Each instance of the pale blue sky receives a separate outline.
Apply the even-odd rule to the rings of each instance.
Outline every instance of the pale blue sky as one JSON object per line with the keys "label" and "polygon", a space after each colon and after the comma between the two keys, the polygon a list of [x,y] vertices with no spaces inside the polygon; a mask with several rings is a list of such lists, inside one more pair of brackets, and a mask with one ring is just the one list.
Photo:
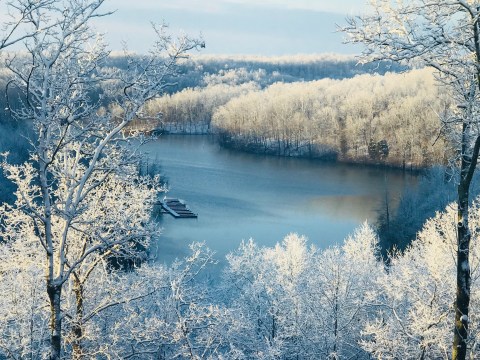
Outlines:
{"label": "pale blue sky", "polygon": [[121,50],[121,42],[125,41],[131,51],[145,52],[152,40],[151,21],[159,23],[163,21],[169,24],[173,31],[182,31],[194,35],[202,34],[207,45],[202,54],[228,54],[273,55],[324,53],[352,53],[357,52],[355,48],[342,44],[343,35],[336,32],[336,24],[343,24],[345,16],[364,12],[366,0],[343,0],[339,1],[315,0],[135,0],[108,0],[104,9],[117,10],[115,14],[96,23],[97,30],[108,33],[107,38],[113,50]]}

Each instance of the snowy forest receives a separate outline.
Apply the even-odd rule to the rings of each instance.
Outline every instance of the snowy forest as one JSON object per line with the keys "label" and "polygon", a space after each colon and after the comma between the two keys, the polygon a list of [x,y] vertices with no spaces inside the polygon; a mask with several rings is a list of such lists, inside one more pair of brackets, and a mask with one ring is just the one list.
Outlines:
{"label": "snowy forest", "polygon": [[[404,73],[366,74],[339,80],[335,78],[335,73],[328,79],[287,83],[279,78],[272,84],[266,86],[264,78],[275,79],[263,69],[252,71],[242,68],[205,76],[202,85],[158,98],[148,103],[145,108],[146,115],[153,118],[157,114],[163,114],[158,122],[148,122],[150,128],[176,133],[216,133],[224,146],[254,153],[327,159],[346,162],[380,164],[404,168],[420,168],[437,164],[444,164],[448,151],[440,130],[442,113],[450,106],[448,94],[436,85],[431,71],[427,69],[415,70]],[[316,77],[322,78],[323,73],[319,72]]]}
{"label": "snowy forest", "polygon": [[[3,4],[11,15],[3,24],[0,40],[2,67],[0,83],[5,92],[0,119],[0,292],[0,359],[480,359],[480,201],[476,168],[480,147],[479,113],[480,59],[480,4],[476,1],[373,1],[370,15],[348,19],[344,30],[348,41],[366,46],[360,60],[368,65],[356,66],[358,58],[333,56],[264,57],[214,57],[194,55],[205,46],[204,39],[170,33],[166,25],[152,25],[152,49],[147,55],[113,55],[91,24],[94,19],[115,15],[102,11],[103,0],[14,0]],[[160,174],[142,170],[142,144],[160,133],[212,133],[228,149],[280,156],[297,157],[424,170],[416,189],[404,194],[395,213],[384,212],[379,224],[364,223],[340,244],[323,249],[313,245],[301,234],[291,233],[272,247],[261,246],[253,239],[244,241],[219,264],[214,252],[192,238],[189,255],[170,264],[161,264],[152,257],[151,245],[163,239],[155,208],[166,190]],[[390,236],[389,252],[378,236]]]}

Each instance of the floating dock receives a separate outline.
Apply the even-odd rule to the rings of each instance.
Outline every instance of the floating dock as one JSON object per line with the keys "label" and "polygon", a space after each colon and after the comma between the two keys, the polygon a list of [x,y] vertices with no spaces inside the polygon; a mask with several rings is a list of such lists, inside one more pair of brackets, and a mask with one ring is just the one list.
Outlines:
{"label": "floating dock", "polygon": [[185,203],[185,202],[179,199],[171,198],[165,198],[159,202],[165,212],[170,214],[176,218],[196,218],[199,216],[192,212]]}

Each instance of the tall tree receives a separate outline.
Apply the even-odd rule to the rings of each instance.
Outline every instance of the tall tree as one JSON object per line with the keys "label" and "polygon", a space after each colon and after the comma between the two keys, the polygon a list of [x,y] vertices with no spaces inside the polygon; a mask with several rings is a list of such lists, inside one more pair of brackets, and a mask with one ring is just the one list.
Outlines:
{"label": "tall tree", "polygon": [[[144,103],[161,93],[169,84],[167,78],[175,75],[177,61],[184,56],[185,52],[198,46],[199,41],[184,37],[174,40],[165,33],[165,27],[154,27],[157,39],[151,53],[136,62],[130,61],[127,72],[103,71],[99,67],[109,55],[101,38],[88,27],[93,18],[109,15],[99,11],[104,0],[67,0],[53,1],[32,11],[26,20],[34,30],[25,40],[26,55],[14,55],[7,58],[6,63],[15,76],[11,83],[22,91],[22,106],[11,110],[15,117],[32,121],[35,136],[31,139],[33,150],[28,162],[21,166],[11,166],[6,162],[2,165],[8,176],[18,187],[16,205],[3,207],[0,216],[6,219],[5,235],[15,238],[14,231],[30,229],[31,233],[25,240],[37,242],[36,250],[41,251],[50,308],[50,359],[60,359],[62,355],[62,290],[72,276],[76,285],[73,290],[80,294],[83,280],[88,278],[89,267],[107,254],[113,253],[119,256],[128,256],[135,248],[134,244],[151,236],[144,210],[150,206],[158,185],[135,178],[133,164],[138,162],[136,145],[125,128],[141,114]],[[122,110],[114,115],[100,109],[101,101],[105,95]],[[138,198],[128,196],[135,193],[135,185],[146,193]],[[103,88],[99,101],[95,96]],[[38,3],[27,1],[25,6]]]}
{"label": "tall tree", "polygon": [[403,1],[373,0],[368,15],[348,19],[348,24],[343,30],[348,34],[350,42],[365,44],[363,60],[368,61],[384,59],[416,65],[428,66],[434,68],[440,83],[448,87],[458,107],[449,109],[448,115],[444,119],[443,133],[455,143],[456,162],[460,169],[457,197],[458,206],[457,217],[457,244],[455,320],[452,354],[452,359],[465,359],[469,342],[469,312],[471,280],[469,252],[471,235],[468,219],[469,207],[469,193],[473,175],[477,165],[480,146],[479,110],[480,70],[480,1],[472,0],[442,0],[438,1],[422,0]]}

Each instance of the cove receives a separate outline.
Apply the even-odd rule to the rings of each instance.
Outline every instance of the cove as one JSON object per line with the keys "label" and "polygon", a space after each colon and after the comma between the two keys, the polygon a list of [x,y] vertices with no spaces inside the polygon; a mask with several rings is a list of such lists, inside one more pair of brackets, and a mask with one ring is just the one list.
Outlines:
{"label": "cove", "polygon": [[237,152],[222,148],[216,144],[211,136],[197,135],[165,135],[143,146],[143,151],[147,154],[150,163],[156,163],[169,186],[168,196],[185,200],[191,209],[198,214],[198,219],[175,219],[169,215],[162,215],[159,220],[164,232],[157,243],[154,251],[159,261],[168,263],[177,258],[182,258],[188,254],[188,244],[195,241],[205,241],[207,246],[216,252],[216,259],[223,260],[226,254],[236,249],[242,240],[252,238],[260,245],[273,246],[291,232],[305,235],[310,243],[320,248],[325,248],[341,242],[364,221],[375,222],[378,216],[378,210],[383,207],[387,198],[392,211],[404,187],[415,185],[415,177],[398,170],[356,166],[305,159],[264,156]]}

